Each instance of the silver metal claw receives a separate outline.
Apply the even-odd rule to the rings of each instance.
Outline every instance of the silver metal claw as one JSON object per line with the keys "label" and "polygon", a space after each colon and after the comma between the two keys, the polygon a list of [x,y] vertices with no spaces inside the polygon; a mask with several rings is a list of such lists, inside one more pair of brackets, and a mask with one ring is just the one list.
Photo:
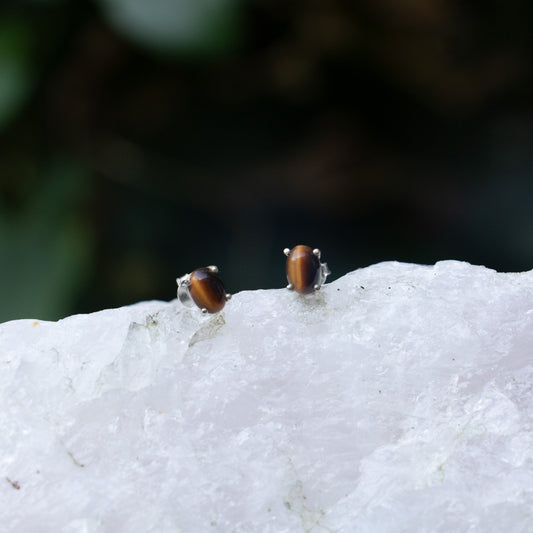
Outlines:
{"label": "silver metal claw", "polygon": [[189,307],[195,305],[190,295],[189,288],[191,284],[190,278],[190,274],[186,274],[176,279],[177,287],[177,296],[180,302],[185,305]]}

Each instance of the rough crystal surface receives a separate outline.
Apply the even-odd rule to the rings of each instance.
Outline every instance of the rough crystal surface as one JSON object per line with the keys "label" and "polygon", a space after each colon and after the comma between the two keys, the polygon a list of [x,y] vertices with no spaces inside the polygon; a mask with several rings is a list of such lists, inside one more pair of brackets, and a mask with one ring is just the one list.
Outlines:
{"label": "rough crystal surface", "polygon": [[447,261],[428,266],[389,262],[354,271],[306,297],[281,289],[237,293],[221,314],[209,316],[173,302],[151,302],[64,319],[56,323],[22,319],[0,325],[0,527],[1,531],[73,532],[265,532],[532,531],[533,520],[533,272],[505,274],[459,262]]}

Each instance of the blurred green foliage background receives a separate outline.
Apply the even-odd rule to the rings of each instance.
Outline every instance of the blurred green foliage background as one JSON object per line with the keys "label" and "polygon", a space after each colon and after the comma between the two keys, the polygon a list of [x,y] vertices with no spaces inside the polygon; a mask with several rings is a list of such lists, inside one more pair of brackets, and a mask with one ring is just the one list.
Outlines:
{"label": "blurred green foliage background", "polygon": [[516,0],[471,3],[440,0],[305,0],[289,2],[268,0],[21,0],[0,6],[0,321],[24,317],[48,319],[156,298],[169,300],[175,296],[175,278],[199,266],[218,263],[228,291],[285,286],[283,248],[302,243],[321,248],[335,278],[353,269],[387,259],[427,263],[451,257],[509,272],[533,268],[533,110],[531,4]]}

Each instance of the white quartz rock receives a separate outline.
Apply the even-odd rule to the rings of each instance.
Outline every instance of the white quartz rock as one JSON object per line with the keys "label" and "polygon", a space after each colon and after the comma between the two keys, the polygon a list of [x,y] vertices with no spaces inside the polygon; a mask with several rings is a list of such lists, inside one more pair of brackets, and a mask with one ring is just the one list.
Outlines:
{"label": "white quartz rock", "polygon": [[281,288],[237,293],[220,314],[205,316],[176,302],[148,302],[52,322],[21,320],[0,324],[0,531],[33,532],[392,532],[533,531],[533,272],[505,274],[459,262],[447,261],[428,266],[388,262],[355,271],[305,297]]}

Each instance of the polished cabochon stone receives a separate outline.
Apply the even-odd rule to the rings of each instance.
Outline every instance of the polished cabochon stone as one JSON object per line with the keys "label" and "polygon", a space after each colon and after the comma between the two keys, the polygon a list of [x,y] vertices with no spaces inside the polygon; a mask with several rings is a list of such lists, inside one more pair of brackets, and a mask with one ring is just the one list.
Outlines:
{"label": "polished cabochon stone", "polygon": [[313,252],[311,247],[304,245],[297,245],[289,253],[286,262],[286,271],[287,279],[295,291],[301,294],[308,294],[314,291],[315,285],[320,284],[320,263],[319,259]]}
{"label": "polished cabochon stone", "polygon": [[0,324],[0,531],[76,532],[399,532],[532,531],[533,507],[533,272],[503,273],[451,260],[430,266],[385,262],[350,272],[306,297],[284,289],[245,291],[234,295],[229,306],[211,316],[172,302],[151,301],[48,323],[35,318]]}
{"label": "polished cabochon stone", "polygon": [[224,307],[226,303],[226,292],[224,286],[217,273],[213,272],[207,267],[194,270],[190,275],[190,281],[189,292],[192,299],[197,306],[201,309],[205,309],[209,313],[215,313],[221,311]]}

